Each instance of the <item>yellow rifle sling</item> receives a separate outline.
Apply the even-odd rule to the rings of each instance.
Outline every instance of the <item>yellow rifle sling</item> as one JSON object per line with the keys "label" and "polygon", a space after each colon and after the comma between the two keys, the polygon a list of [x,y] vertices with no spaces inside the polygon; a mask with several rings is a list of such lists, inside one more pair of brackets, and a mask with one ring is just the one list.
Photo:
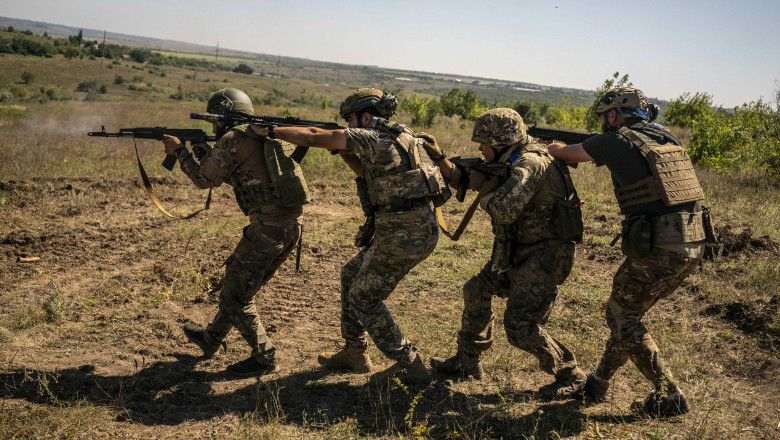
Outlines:
{"label": "yellow rifle sling", "polygon": [[140,160],[140,157],[137,149],[137,145],[134,140],[135,151],[137,159],[137,162],[144,186],[150,198],[159,210],[168,217],[178,219],[188,219],[193,217],[203,211],[209,209],[211,201],[212,193],[213,188],[209,188],[209,191],[205,207],[185,216],[176,216],[171,214],[161,206],[161,205],[155,194],[147,174]]}
{"label": "yellow rifle sling", "polygon": [[498,186],[499,180],[497,176],[495,176],[484,185],[480,189],[476,197],[465,214],[460,224],[454,233],[450,233],[444,221],[441,209],[437,207],[436,210],[437,219],[440,227],[445,236],[456,242],[465,230],[479,205],[480,200],[488,193]]}

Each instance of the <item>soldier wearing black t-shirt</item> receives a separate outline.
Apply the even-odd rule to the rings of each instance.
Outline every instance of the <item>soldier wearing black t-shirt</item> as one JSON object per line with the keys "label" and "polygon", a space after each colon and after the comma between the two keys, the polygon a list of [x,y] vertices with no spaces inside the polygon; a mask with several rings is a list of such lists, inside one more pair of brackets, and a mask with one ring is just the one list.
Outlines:
{"label": "soldier wearing black t-shirt", "polygon": [[592,402],[605,401],[611,378],[629,358],[656,388],[644,402],[637,402],[634,407],[651,416],[669,417],[690,411],[689,403],[662,361],[658,348],[641,320],[645,313],[659,300],[669,295],[698,266],[704,252],[705,234],[703,224],[710,219],[701,204],[704,196],[692,165],[679,140],[661,125],[651,123],[657,114],[657,107],[650,105],[642,91],[630,88],[618,88],[607,93],[599,102],[595,111],[601,122],[602,134],[575,145],[552,144],[547,147],[552,156],[570,163],[594,161],[597,166],[605,165],[610,170],[618,203],[625,218],[622,235],[622,249],[626,258],[614,276],[612,292],[607,304],[606,317],[611,334],[598,367],[590,374],[581,391],[581,396]]}

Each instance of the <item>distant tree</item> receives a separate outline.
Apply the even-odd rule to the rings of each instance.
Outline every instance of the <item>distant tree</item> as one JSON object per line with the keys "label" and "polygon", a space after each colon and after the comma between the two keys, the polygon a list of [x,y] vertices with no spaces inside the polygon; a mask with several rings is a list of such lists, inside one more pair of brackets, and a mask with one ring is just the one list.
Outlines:
{"label": "distant tree", "polygon": [[402,98],[400,105],[403,110],[409,112],[412,117],[411,125],[418,126],[428,127],[432,126],[436,116],[441,113],[441,108],[440,101],[434,98],[421,97],[414,92],[410,98]]}
{"label": "distant tree", "polygon": [[691,127],[694,121],[701,119],[704,115],[714,111],[712,108],[712,96],[706,93],[697,92],[692,96],[687,92],[670,102],[665,112],[665,122],[669,125],[674,125],[680,127]]}
{"label": "distant tree", "polygon": [[151,51],[147,49],[133,48],[128,54],[133,61],[140,63],[144,63],[151,55]]}
{"label": "distant tree", "polygon": [[28,71],[23,71],[21,75],[21,77],[25,84],[28,84],[35,79],[35,74],[32,72]]}
{"label": "distant tree", "polygon": [[469,90],[465,93],[458,88],[454,88],[440,97],[440,109],[443,114],[450,117],[457,114],[465,119],[474,120],[480,114],[487,110],[487,105],[481,101],[473,90]]}
{"label": "distant tree", "polygon": [[251,67],[246,64],[242,63],[241,63],[233,69],[233,72],[247,74],[252,74],[254,71]]}
{"label": "distant tree", "polygon": [[518,101],[511,105],[521,116],[526,124],[537,124],[545,122],[545,117],[550,108],[550,104],[546,102],[542,103],[535,101]]}
{"label": "distant tree", "polygon": [[8,26],[7,28],[7,32],[11,33],[15,32],[15,30],[13,26]]}
{"label": "distant tree", "polygon": [[80,47],[82,45],[83,39],[83,30],[80,29],[77,35],[77,43]]}

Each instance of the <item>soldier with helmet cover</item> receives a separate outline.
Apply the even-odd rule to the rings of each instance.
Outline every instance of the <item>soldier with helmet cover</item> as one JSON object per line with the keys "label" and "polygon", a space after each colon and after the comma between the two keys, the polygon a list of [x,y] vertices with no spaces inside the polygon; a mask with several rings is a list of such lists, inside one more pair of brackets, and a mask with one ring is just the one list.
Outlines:
{"label": "soldier with helmet cover", "polygon": [[676,137],[664,127],[653,122],[658,113],[657,106],[650,104],[641,90],[626,87],[610,90],[596,103],[595,114],[600,120],[603,134],[592,137],[580,144],[552,144],[548,146],[550,155],[569,163],[593,161],[597,166],[606,165],[610,172],[618,204],[623,215],[622,250],[626,257],[614,277],[612,291],[606,307],[606,318],[610,331],[610,337],[599,364],[582,386],[580,396],[593,403],[606,400],[611,381],[618,369],[630,359],[647,379],[653,383],[655,390],[642,402],[635,402],[633,408],[653,417],[669,417],[689,412],[690,405],[661,358],[658,348],[642,322],[643,316],[656,302],[672,294],[677,286],[697,267],[704,253],[705,240],[714,239],[708,212],[702,205],[704,195],[690,160]]}
{"label": "soldier with helmet cover", "polygon": [[[194,145],[193,149],[198,161],[176,137],[168,136],[163,140],[166,154],[176,156],[183,172],[200,188],[219,187],[223,182],[232,186],[239,206],[250,221],[234,251],[225,262],[225,271],[217,313],[206,328],[191,324],[184,325],[184,335],[199,347],[208,359],[216,354],[230,330],[235,327],[251,348],[251,357],[226,368],[229,373],[242,377],[257,376],[278,371],[274,346],[268,337],[259,319],[253,297],[286,259],[298,241],[301,233],[303,206],[311,200],[300,166],[285,153],[284,145],[276,140],[258,137],[247,125],[231,126],[223,122],[215,122],[213,128],[218,140],[213,148],[205,144]],[[250,98],[238,89],[228,88],[214,92],[207,104],[207,112],[229,116],[235,114],[254,115],[254,110]]]}
{"label": "soldier with helmet cover", "polygon": [[430,376],[420,354],[411,342],[405,338],[384,302],[403,277],[432,252],[439,240],[434,205],[446,200],[447,188],[437,168],[420,161],[421,140],[405,126],[387,121],[395,112],[397,101],[393,95],[373,88],[361,88],[349,95],[340,106],[340,115],[349,123],[346,130],[326,130],[314,127],[270,127],[251,125],[259,136],[281,139],[299,145],[324,148],[338,152],[357,175],[358,194],[369,221],[356,238],[356,244],[362,248],[341,270],[341,332],[345,342],[341,351],[319,355],[318,362],[327,368],[344,369],[356,372],[370,372],[373,366],[366,349],[369,334],[379,350],[406,370],[406,378],[413,380],[424,380]]}
{"label": "soldier with helmet cover", "polygon": [[433,138],[426,135],[426,151],[451,186],[467,185],[468,189],[479,190],[480,206],[490,215],[494,236],[493,251],[490,261],[463,286],[464,307],[455,356],[448,358],[431,358],[431,367],[438,373],[479,379],[484,375],[480,355],[492,346],[494,321],[491,303],[494,296],[508,299],[503,323],[510,344],[534,355],[539,361],[542,370],[554,376],[555,380],[539,389],[537,396],[548,399],[569,397],[585,379],[585,374],[578,367],[574,354],[561,342],[550,335],[543,326],[549,318],[561,284],[569,276],[574,260],[575,242],[580,240],[582,232],[580,204],[566,165],[553,159],[545,148],[526,134],[526,127],[520,115],[510,108],[495,108],[484,113],[475,120],[472,138],[488,162],[508,164],[510,171],[506,177],[489,177],[475,169],[458,167],[444,155]]}

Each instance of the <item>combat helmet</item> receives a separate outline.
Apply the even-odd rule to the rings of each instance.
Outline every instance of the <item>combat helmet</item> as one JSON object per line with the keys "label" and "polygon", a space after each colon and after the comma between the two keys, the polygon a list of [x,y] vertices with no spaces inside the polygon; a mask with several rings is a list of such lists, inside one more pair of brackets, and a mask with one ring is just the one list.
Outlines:
{"label": "combat helmet", "polygon": [[658,106],[654,104],[650,104],[642,91],[638,89],[626,87],[622,87],[608,91],[597,103],[594,112],[597,115],[604,113],[612,109],[616,109],[621,114],[629,118],[636,117],[651,122],[657,117],[659,110]]}
{"label": "combat helmet", "polygon": [[356,90],[343,101],[340,107],[340,116],[345,119],[350,113],[359,112],[367,108],[372,107],[376,110],[381,117],[388,118],[394,114],[397,106],[397,99],[394,94],[387,92],[372,88],[361,88]]}
{"label": "combat helmet", "polygon": [[526,138],[526,126],[521,116],[515,110],[508,108],[497,108],[486,111],[475,119],[472,137],[472,141],[477,143],[484,144],[494,148],[500,148],[513,145]]}
{"label": "combat helmet", "polygon": [[248,95],[239,89],[231,88],[225,88],[217,91],[210,97],[207,106],[207,112],[217,114],[226,115],[232,113],[237,113],[249,115],[254,115],[254,109],[251,100]]}

